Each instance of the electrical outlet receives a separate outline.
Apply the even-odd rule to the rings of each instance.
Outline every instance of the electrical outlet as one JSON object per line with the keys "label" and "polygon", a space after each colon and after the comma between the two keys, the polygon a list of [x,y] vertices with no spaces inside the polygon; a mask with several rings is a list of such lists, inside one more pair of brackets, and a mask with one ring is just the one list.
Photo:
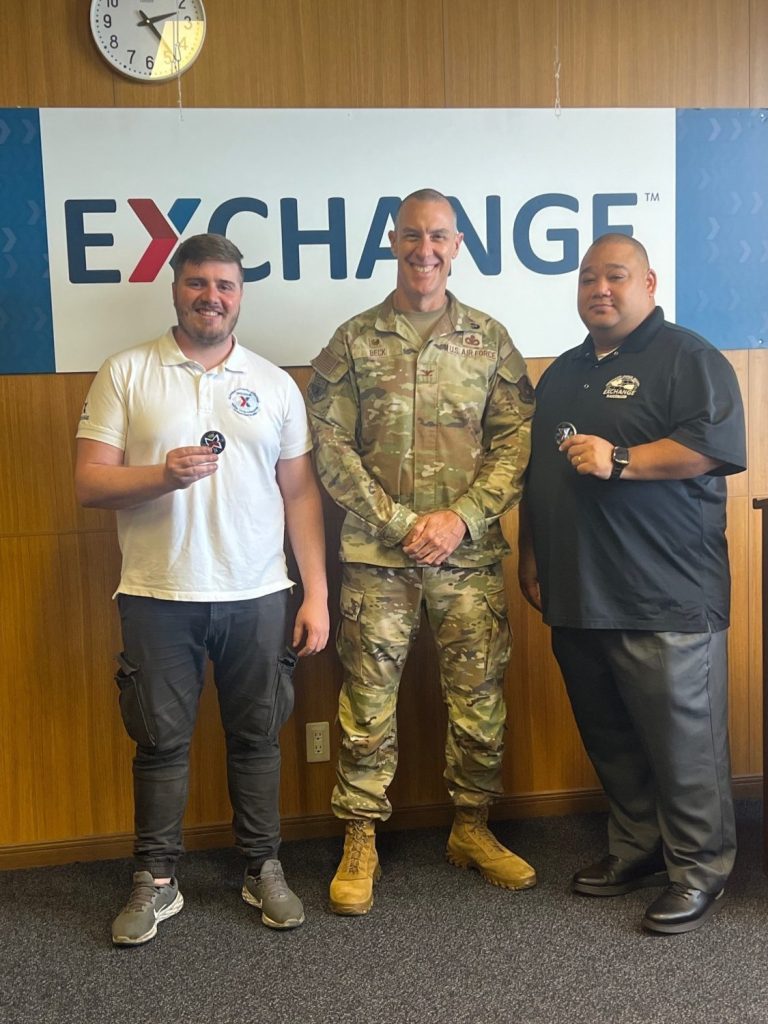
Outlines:
{"label": "electrical outlet", "polygon": [[326,762],[330,760],[330,749],[329,722],[314,722],[306,723],[306,759],[308,763]]}

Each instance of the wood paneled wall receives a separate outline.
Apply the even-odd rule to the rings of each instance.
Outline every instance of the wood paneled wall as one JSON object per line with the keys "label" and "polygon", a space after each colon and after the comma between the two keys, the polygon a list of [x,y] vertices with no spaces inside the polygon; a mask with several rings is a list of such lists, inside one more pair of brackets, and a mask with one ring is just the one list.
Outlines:
{"label": "wood paneled wall", "polygon": [[[209,27],[204,53],[182,81],[184,103],[190,107],[549,107],[554,101],[553,53],[559,43],[563,106],[768,106],[768,8],[760,0],[448,0],[207,0]],[[127,853],[132,823],[129,744],[119,719],[112,678],[119,631],[111,595],[118,577],[119,556],[111,513],[81,510],[72,488],[75,423],[91,374],[0,377],[0,730],[0,865],[12,866]],[[596,780],[584,756],[549,648],[547,630],[517,594],[514,557],[507,568],[510,615],[517,641],[507,679],[509,726],[502,813],[523,815],[586,807],[596,801]],[[30,0],[5,6],[0,41],[0,106],[132,107],[177,105],[177,85],[133,85],[112,74],[91,45],[86,0]],[[759,530],[750,497],[768,494],[768,352],[738,351],[729,354],[741,382],[749,415],[750,472],[730,481],[729,534],[734,575],[731,645],[731,710],[733,766],[736,779],[754,780],[761,771],[761,707],[759,617]],[[449,819],[441,768],[444,720],[430,635],[423,630],[403,680],[400,711],[401,763],[393,791],[395,825],[437,823]],[[328,807],[334,764],[305,765],[303,754],[305,721],[334,719],[340,672],[334,651],[303,664],[297,676],[296,712],[284,731],[283,812],[287,837],[334,830]],[[187,820],[189,845],[227,842],[229,819],[222,738],[211,688],[207,688],[201,711]],[[341,516],[327,504],[333,618],[339,581],[334,551]],[[445,152],[433,152],[425,139],[422,178],[437,183]],[[298,367],[293,375],[305,387],[309,371]],[[318,349],[335,325],[328,324],[317,336]],[[537,359],[529,365],[535,379],[546,363]],[[514,539],[514,516],[505,525]]]}

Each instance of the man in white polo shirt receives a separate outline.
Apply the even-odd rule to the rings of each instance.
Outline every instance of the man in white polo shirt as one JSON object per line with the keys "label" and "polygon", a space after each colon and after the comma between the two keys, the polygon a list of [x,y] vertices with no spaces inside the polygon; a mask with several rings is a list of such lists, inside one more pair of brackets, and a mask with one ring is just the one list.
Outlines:
{"label": "man in white polo shirt", "polygon": [[[242,898],[261,909],[263,923],[274,928],[294,928],[305,920],[301,901],[287,886],[279,861],[279,730],[293,709],[292,673],[296,658],[314,654],[326,645],[329,627],[321,503],[310,460],[311,443],[302,396],[290,375],[239,344],[234,334],[243,292],[242,253],[224,237],[210,234],[188,238],[173,255],[173,299],[179,323],[158,339],[108,358],[90,388],[79,424],[75,489],[83,506],[116,509],[123,562],[117,597],[124,640],[117,674],[123,723],[137,747],[133,765],[136,835],[133,886],[128,903],[113,923],[113,943],[138,946],[154,937],[158,922],[179,912],[184,904],[174,871],[183,846],[181,824],[187,798],[189,749],[207,660],[212,662],[227,745],[228,779],[236,841],[247,862]],[[302,579],[303,599],[292,626],[287,618],[290,587],[282,547],[286,527]]]}

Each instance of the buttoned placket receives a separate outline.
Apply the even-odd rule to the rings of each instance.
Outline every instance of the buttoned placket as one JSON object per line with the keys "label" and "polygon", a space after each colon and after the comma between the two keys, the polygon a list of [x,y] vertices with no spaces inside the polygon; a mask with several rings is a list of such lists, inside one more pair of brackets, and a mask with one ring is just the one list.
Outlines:
{"label": "buttoned placket", "polygon": [[199,374],[198,385],[198,411],[201,416],[209,416],[213,411],[214,390],[217,374],[224,371],[214,369],[206,371],[204,370]]}
{"label": "buttoned placket", "polygon": [[[211,430],[220,430],[222,425],[215,421],[215,397],[217,380],[225,371],[222,366],[207,370],[194,360],[186,362],[186,368],[192,377],[196,393],[196,413],[201,433]],[[190,443],[199,444],[200,440],[196,438]]]}
{"label": "buttoned placket", "polygon": [[576,427],[578,433],[581,429],[581,425],[590,415],[594,403],[591,396],[593,375],[603,366],[616,360],[621,352],[618,348],[609,354],[602,360],[598,360],[593,351],[586,351],[576,357],[575,364],[578,367],[580,386],[576,394],[572,396],[570,408],[572,420]]}

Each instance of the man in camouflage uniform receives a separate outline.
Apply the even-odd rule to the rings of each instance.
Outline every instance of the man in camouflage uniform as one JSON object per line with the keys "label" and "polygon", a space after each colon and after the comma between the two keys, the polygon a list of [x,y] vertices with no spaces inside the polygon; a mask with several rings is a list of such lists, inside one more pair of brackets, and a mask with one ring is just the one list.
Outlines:
{"label": "man in camouflage uniform", "polygon": [[373,902],[373,883],[380,873],[375,846],[375,822],[392,814],[386,792],[397,768],[396,705],[400,677],[425,606],[438,651],[443,695],[448,711],[445,778],[457,811],[446,854],[453,865],[476,868],[492,883],[517,890],[535,885],[535,871],[496,840],[487,827],[488,805],[501,788],[501,766],[506,712],[502,685],[511,647],[500,559],[508,552],[498,518],[518,501],[529,452],[533,394],[523,360],[500,323],[460,303],[446,291],[447,278],[462,241],[451,205],[442,194],[426,188],[404,199],[389,239],[398,264],[397,287],[384,303],[346,322],[316,359],[307,397],[319,474],[330,495],[347,511],[341,537],[342,583],[338,649],[345,672],[338,710],[343,736],[332,808],[347,824],[343,859],[330,887],[331,909],[340,914],[366,914]]}

